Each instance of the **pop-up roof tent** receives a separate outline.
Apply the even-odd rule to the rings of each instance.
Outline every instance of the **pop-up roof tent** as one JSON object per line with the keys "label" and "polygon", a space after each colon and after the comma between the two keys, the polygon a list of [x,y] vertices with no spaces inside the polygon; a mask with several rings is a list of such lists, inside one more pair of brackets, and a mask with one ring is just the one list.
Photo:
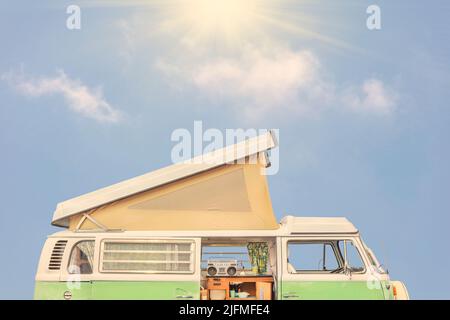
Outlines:
{"label": "pop-up roof tent", "polygon": [[266,177],[263,172],[269,164],[267,151],[278,145],[272,131],[262,135],[249,139],[202,156],[139,176],[60,203],[58,204],[52,220],[53,225],[65,227],[75,231],[100,229],[141,230],[254,230],[277,229],[278,225],[273,212]]}

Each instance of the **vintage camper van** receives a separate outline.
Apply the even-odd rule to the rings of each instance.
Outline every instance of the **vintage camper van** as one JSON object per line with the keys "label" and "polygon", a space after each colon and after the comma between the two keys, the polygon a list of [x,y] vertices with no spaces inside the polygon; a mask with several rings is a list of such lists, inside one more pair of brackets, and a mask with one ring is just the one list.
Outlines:
{"label": "vintage camper van", "polygon": [[171,166],[59,203],[54,214],[52,224],[67,229],[49,236],[44,245],[37,270],[34,299],[157,299],[216,300],[367,299],[408,299],[407,290],[401,282],[391,280],[372,252],[363,241],[354,225],[345,218],[284,217],[278,224],[273,213],[264,169],[270,165],[268,151],[277,146],[274,134],[270,133],[233,145],[191,161]]}

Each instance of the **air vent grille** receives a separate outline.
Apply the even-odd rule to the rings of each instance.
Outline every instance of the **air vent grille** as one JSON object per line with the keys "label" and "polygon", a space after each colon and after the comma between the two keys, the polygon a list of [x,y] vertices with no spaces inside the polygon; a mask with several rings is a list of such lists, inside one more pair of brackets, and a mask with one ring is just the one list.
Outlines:
{"label": "air vent grille", "polygon": [[67,242],[67,240],[58,240],[55,245],[52,251],[49,264],[49,270],[60,270],[61,266],[61,264],[64,252]]}

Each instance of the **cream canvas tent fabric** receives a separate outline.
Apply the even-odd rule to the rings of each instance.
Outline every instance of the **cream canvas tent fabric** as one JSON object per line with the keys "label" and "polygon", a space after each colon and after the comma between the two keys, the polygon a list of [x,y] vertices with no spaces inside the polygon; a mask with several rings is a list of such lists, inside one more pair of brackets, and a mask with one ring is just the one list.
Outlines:
{"label": "cream canvas tent fabric", "polygon": [[[216,169],[124,199],[94,211],[91,215],[95,220],[111,229],[140,230],[216,230],[239,229],[258,229],[277,228],[277,224],[273,214],[265,176],[260,174],[260,165],[226,165]],[[76,215],[70,218],[69,229],[75,229],[82,216]],[[80,229],[93,229],[98,228],[94,223],[86,219]]]}
{"label": "cream canvas tent fabric", "polygon": [[[265,152],[277,144],[270,132],[262,138],[266,139],[260,146],[247,148],[243,154],[233,156],[236,161],[243,155],[247,160],[253,155],[258,155],[258,162],[215,162],[214,165],[184,164],[180,166],[176,165],[139,177],[69,200],[58,205],[53,218],[53,225],[65,226],[72,230],[112,229],[133,230],[257,230],[278,228],[272,209],[266,178],[263,172],[267,163]],[[247,141],[245,145],[249,146],[254,141]],[[153,182],[158,179],[158,183]]]}

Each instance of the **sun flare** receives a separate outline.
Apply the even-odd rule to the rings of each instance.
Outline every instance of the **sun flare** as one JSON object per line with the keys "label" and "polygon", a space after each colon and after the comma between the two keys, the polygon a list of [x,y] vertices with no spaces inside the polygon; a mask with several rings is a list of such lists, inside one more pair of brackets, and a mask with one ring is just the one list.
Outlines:
{"label": "sun flare", "polygon": [[[147,9],[152,18],[148,20],[148,25],[155,30],[148,31],[166,36],[166,40],[177,37],[178,44],[187,45],[191,47],[206,48],[238,49],[247,44],[265,44],[288,35],[295,35],[297,40],[311,40],[321,42],[333,48],[345,50],[359,51],[361,50],[336,36],[335,30],[345,30],[345,23],[339,23],[334,19],[320,19],[316,14],[317,8],[323,6],[322,2],[317,0],[126,0],[95,0],[98,5],[112,4]],[[327,32],[327,28],[335,34],[331,35]],[[143,9],[143,16],[147,17]],[[159,21],[155,28],[155,21]]]}

